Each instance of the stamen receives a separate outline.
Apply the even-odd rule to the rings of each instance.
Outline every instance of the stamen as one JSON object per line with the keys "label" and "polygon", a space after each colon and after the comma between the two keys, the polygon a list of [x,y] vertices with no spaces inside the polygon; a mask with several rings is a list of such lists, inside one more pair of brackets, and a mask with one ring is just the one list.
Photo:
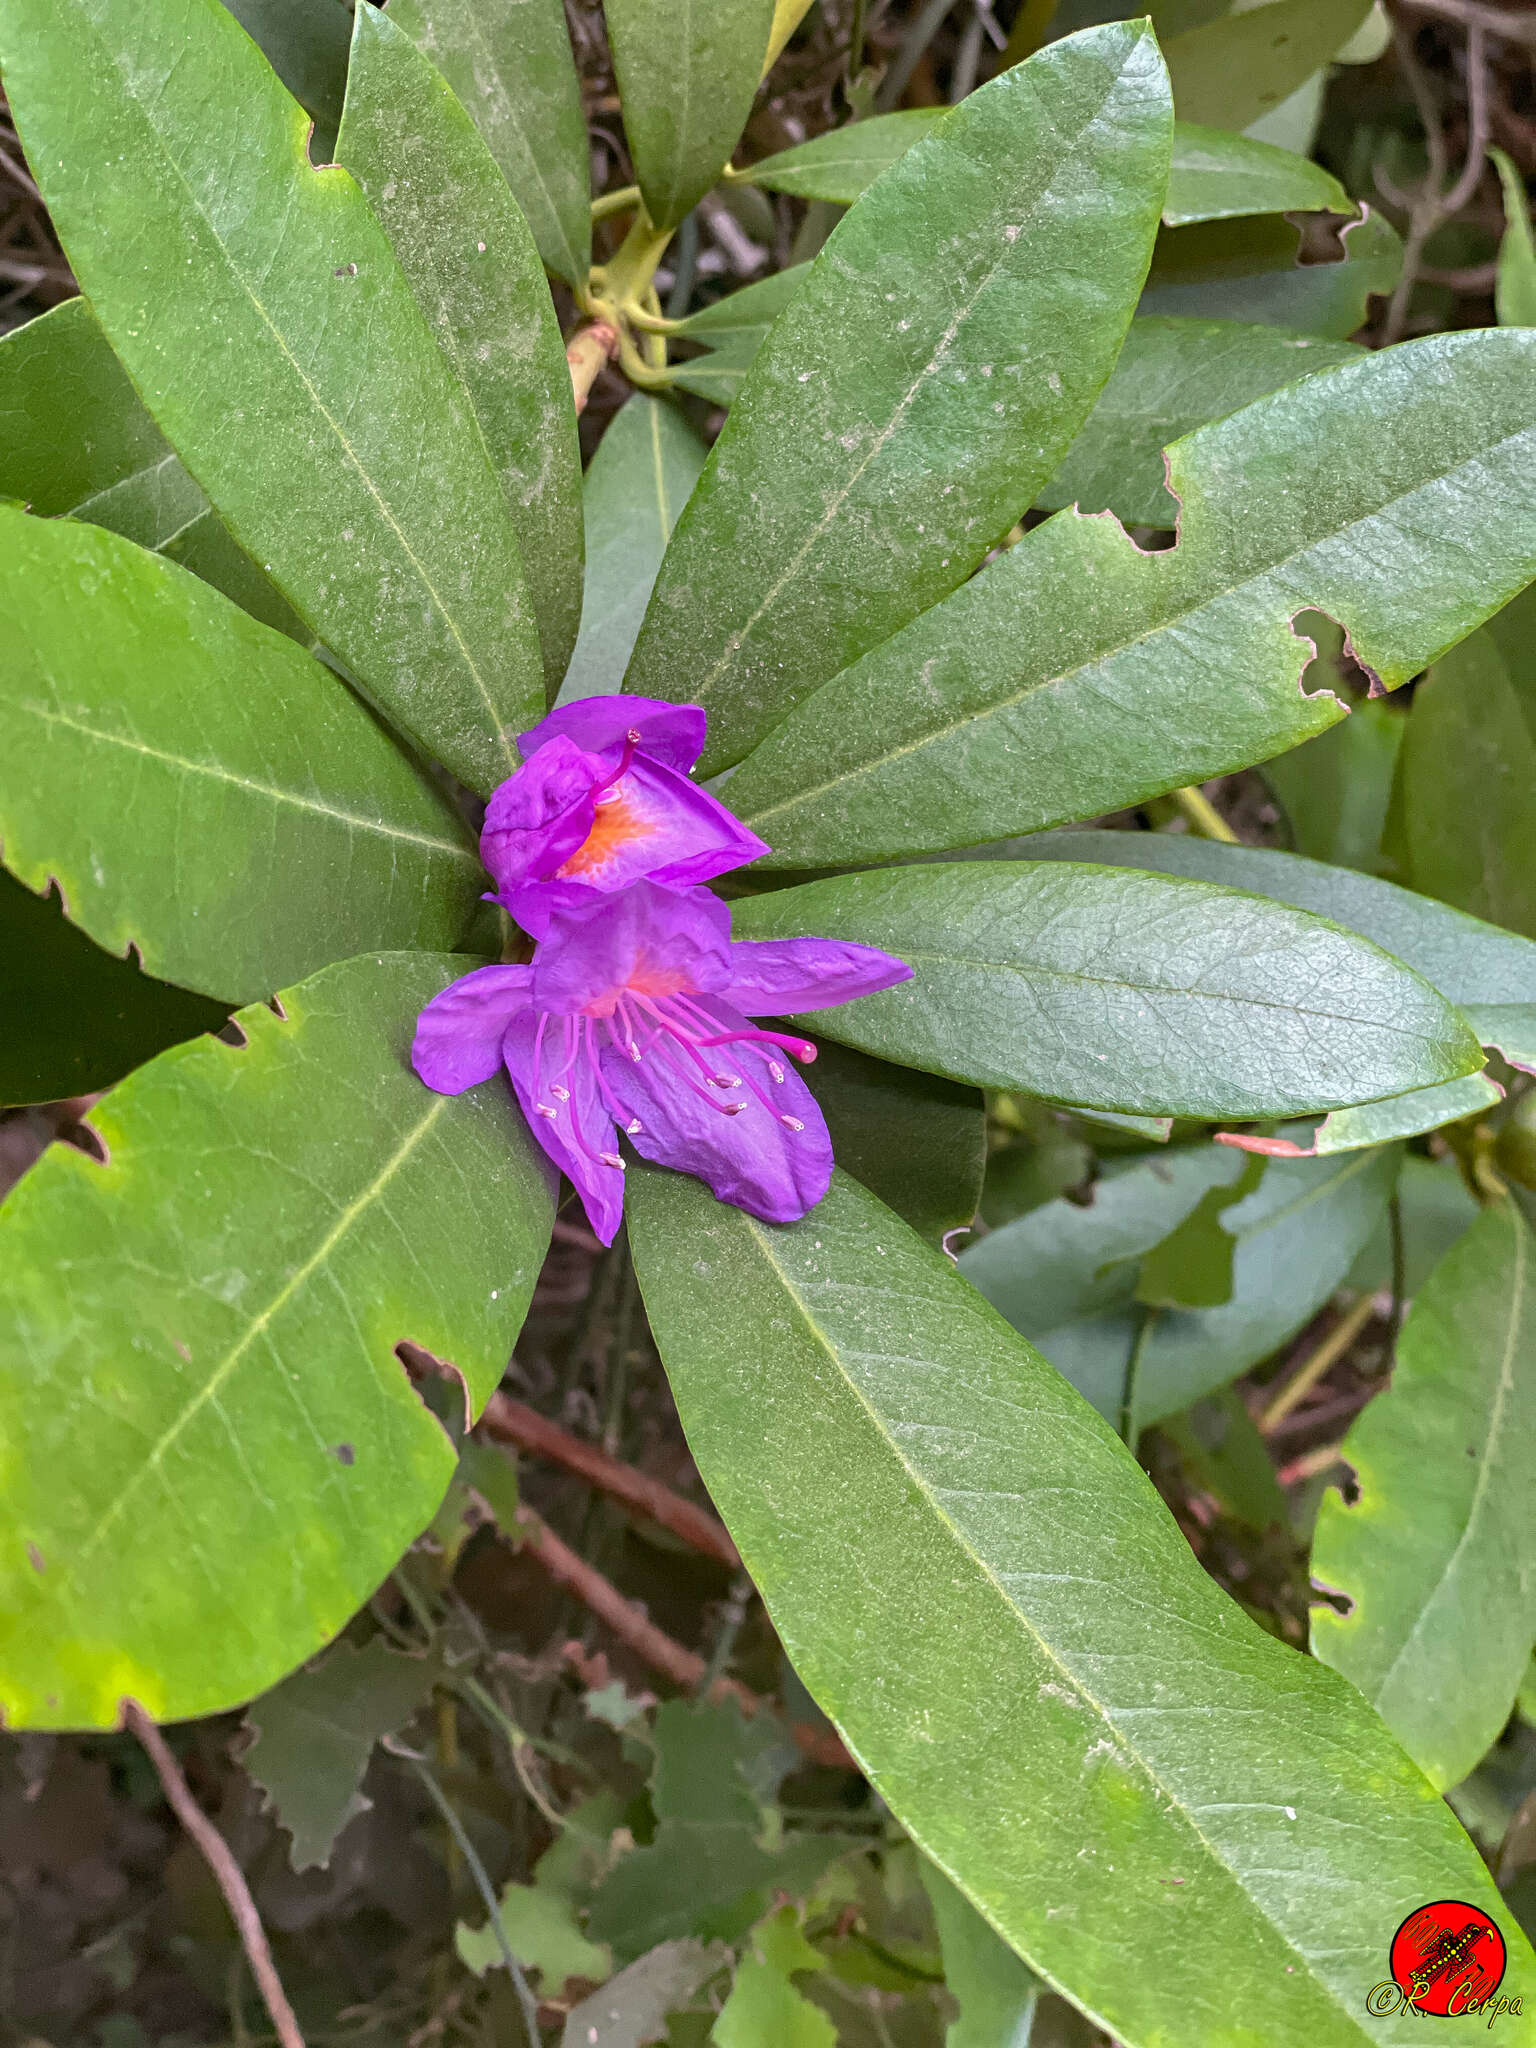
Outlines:
{"label": "stamen", "polygon": [[538,1101],[535,1105],[535,1113],[553,1120],[557,1118],[557,1109]]}
{"label": "stamen", "polygon": [[627,1134],[633,1136],[643,1133],[644,1127],[639,1119],[632,1119],[625,1127]]}
{"label": "stamen", "polygon": [[639,730],[632,728],[626,734],[624,749],[617,769],[609,776],[592,786],[589,794],[595,805],[614,800],[618,785],[628,773],[633,761],[640,738]]}
{"label": "stamen", "polygon": [[620,1155],[610,1152],[602,1152],[598,1156],[602,1163],[621,1171],[625,1171],[625,1163]]}
{"label": "stamen", "polygon": [[767,1064],[771,1080],[776,1084],[782,1084],[785,1078],[785,1070],[776,1060],[768,1059]]}
{"label": "stamen", "polygon": [[805,1126],[803,1121],[789,1114],[780,1114],[779,1119],[782,1125],[795,1132],[803,1131]]}
{"label": "stamen", "polygon": [[570,1100],[570,1091],[558,1083],[551,1087],[551,1092],[559,1103]]}

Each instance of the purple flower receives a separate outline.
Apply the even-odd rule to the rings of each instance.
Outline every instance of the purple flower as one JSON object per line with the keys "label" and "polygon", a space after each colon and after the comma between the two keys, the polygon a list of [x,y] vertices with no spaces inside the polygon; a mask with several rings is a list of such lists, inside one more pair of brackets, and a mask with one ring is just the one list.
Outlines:
{"label": "purple flower", "polygon": [[697,884],[757,858],[769,849],[716,800],[687,778],[704,745],[705,715],[699,708],[615,694],[561,706],[519,739],[525,764],[493,793],[480,837],[482,857],[497,885],[499,899],[530,934],[542,938],[555,910],[580,908],[645,878],[681,887]]}
{"label": "purple flower", "polygon": [[838,1005],[910,978],[906,965],[871,947],[811,937],[769,942],[731,941],[729,907],[702,887],[678,890],[643,880],[582,910],[555,909],[531,965],[491,965],[469,973],[432,1001],[420,1016],[412,1057],[421,1080],[440,1092],[456,1095],[506,1067],[521,1107],[544,1150],[573,1182],[598,1238],[609,1244],[621,1221],[624,1183],[620,1130],[644,1158],[704,1179],[719,1198],[772,1222],[799,1219],[826,1193],[832,1164],[831,1143],[818,1105],[788,1059],[813,1060],[816,1049],[802,1038],[753,1026],[749,1018]]}

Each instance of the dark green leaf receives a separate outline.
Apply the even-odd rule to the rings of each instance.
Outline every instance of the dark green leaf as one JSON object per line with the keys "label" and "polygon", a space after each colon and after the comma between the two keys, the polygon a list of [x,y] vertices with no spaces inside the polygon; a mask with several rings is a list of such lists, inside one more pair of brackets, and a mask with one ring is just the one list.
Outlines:
{"label": "dark green leaf", "polygon": [[488,462],[500,478],[537,613],[548,691],[557,690],[574,645],[582,600],[581,473],[569,365],[537,248],[525,219],[482,136],[435,67],[387,16],[364,4],[357,11],[347,102],[337,158],[359,180],[478,422]]}
{"label": "dark green leaf", "polygon": [[1262,774],[1284,808],[1294,850],[1313,859],[1370,873],[1377,871],[1398,753],[1407,722],[1400,707],[1392,701],[1365,699],[1354,704],[1350,717],[1297,748],[1263,765]]}
{"label": "dark green leaf", "polygon": [[253,1703],[246,1718],[256,1737],[241,1758],[247,1772],[262,1789],[291,1841],[290,1860],[295,1870],[328,1865],[337,1836],[350,1819],[370,1805],[359,1788],[377,1740],[399,1729],[426,1702],[441,1668],[428,1658],[403,1656],[376,1637],[360,1648],[343,1641],[312,1669],[302,1669]]}
{"label": "dark green leaf", "polygon": [[767,333],[767,328],[734,331],[709,352],[678,362],[669,373],[670,383],[723,407],[732,405],[751,370]]}
{"label": "dark green leaf", "polygon": [[69,515],[106,528],[189,567],[256,617],[310,646],[314,637],[250,557],[239,549],[146,410],[84,299],[76,297],[0,340],[0,495],[17,499],[41,516]]}
{"label": "dark green leaf", "polygon": [[1042,1985],[1032,1970],[997,1934],[966,1896],[926,1857],[921,1862],[923,1881],[931,1900],[941,1942],[946,1987],[959,2006],[959,2018],[946,2030],[946,2048],[1029,2048]]}
{"label": "dark green leaf", "polygon": [[1482,1065],[1481,1053],[1468,1027],[1428,983],[1352,933],[1252,896],[1158,878],[1082,865],[971,862],[848,875],[745,900],[734,906],[738,936],[760,938],[816,933],[880,947],[913,966],[914,981],[805,1020],[807,1028],[904,1064],[986,1086],[1016,1087],[1063,1103],[1145,1114],[1211,1118],[1280,1116],[1370,1100],[1455,1077]]}
{"label": "dark green leaf", "polygon": [[979,1207],[986,1156],[985,1111],[980,1093],[940,1077],[893,1065],[828,1041],[804,1076],[825,1113],[837,1162],[930,1242],[941,1243],[948,1232],[971,1222]]}
{"label": "dark green leaf", "polygon": [[762,335],[808,279],[813,265],[801,262],[704,306],[680,324],[678,331],[683,337],[718,343],[743,331]]}
{"label": "dark green leaf", "polygon": [[438,67],[483,134],[528,222],[547,268],[576,288],[586,289],[591,250],[589,142],[562,0],[517,0],[517,4],[485,6],[478,0],[392,0],[389,17],[412,37]]}
{"label": "dark green leaf", "polygon": [[1535,586],[1521,595],[1480,632],[1445,656],[1416,691],[1398,761],[1400,811],[1393,836],[1404,880],[1417,890],[1531,938],[1536,938],[1536,658],[1531,636],[1536,624]]}
{"label": "dark green leaf", "polygon": [[1181,119],[1175,126],[1171,174],[1162,219],[1170,227],[1208,220],[1290,211],[1327,211],[1352,214],[1356,207],[1343,187],[1324,168],[1289,150],[1231,132],[1231,118],[1223,114],[1224,127],[1206,127]]}
{"label": "dark green leaf", "polygon": [[1358,1686],[1438,1789],[1456,1784],[1499,1736],[1526,1673],[1536,1624],[1536,1528],[1530,1510],[1536,1475],[1536,1316],[1532,1230],[1509,1200],[1485,1211],[1445,1256],[1418,1294],[1400,1339],[1390,1387],[1359,1415],[1341,1446],[1359,1487],[1349,1506],[1334,1492],[1325,1497],[1319,1516],[1311,1566],[1320,1586],[1349,1596],[1347,1614],[1322,1603],[1313,1609],[1313,1651]]}
{"label": "dark green leaf", "polygon": [[1437,1086],[1408,1092],[1381,1101],[1331,1112],[1314,1132],[1311,1149],[1319,1156],[1383,1143],[1420,1134],[1480,1112],[1499,1103],[1503,1090],[1483,1073],[1464,1076]]}
{"label": "dark green leaf", "polygon": [[1222,1223],[1223,1212],[1250,1190],[1262,1172],[1262,1160],[1252,1159],[1248,1173],[1231,1187],[1219,1186],[1207,1190],[1186,1217],[1142,1258],[1134,1297],[1140,1304],[1165,1309],[1202,1309],[1222,1306],[1232,1298],[1235,1239]]}
{"label": "dark green leaf", "polygon": [[700,1472],[731,1527],[797,1671],[838,1724],[902,1824],[1010,1943],[1129,2047],[1233,2048],[1233,2012],[1263,2009],[1255,2038],[1330,2047],[1417,2039],[1413,2024],[1367,2018],[1361,1988],[1377,1980],[1390,1927],[1423,1899],[1452,1895],[1498,1908],[1486,1871],[1443,1807],[1347,1684],[1263,1634],[1206,1577],[1149,1484],[1114,1435],[937,1255],[846,1177],[803,1223],[774,1229],[714,1201],[696,1181],[646,1170],[631,1181],[631,1237],[648,1309]]}
{"label": "dark green leaf", "polygon": [[1504,150],[1490,150],[1501,179],[1507,228],[1499,250],[1496,302],[1500,325],[1536,327],[1536,241],[1533,237],[1528,199],[1523,178]]}
{"label": "dark green leaf", "polygon": [[7,865],[34,890],[57,879],[69,919],[120,956],[132,945],[148,972],[230,1001],[249,1001],[364,946],[451,948],[473,914],[481,881],[477,858],[454,812],[337,678],[284,637],[260,625],[198,579],[100,529],[0,509],[0,612],[9,656],[0,675],[0,726],[8,768],[0,777],[0,835]]}
{"label": "dark green leaf", "polygon": [[406,1339],[459,1367],[476,1411],[497,1383],[543,1257],[553,1208],[547,1179],[505,1094],[485,1088],[453,1100],[425,1091],[405,1061],[416,1011],[464,968],[460,958],[400,953],[348,961],[284,994],[282,1018],[260,1004],[240,1013],[242,1048],[208,1039],[161,1055],[92,1111],[108,1163],[53,1146],[0,1210],[4,1429],[11,1459],[0,1560],[4,1711],[9,1727],[114,1727],[124,1695],[164,1720],[222,1712],[264,1690],[335,1635],[432,1516],[455,1470],[449,1439],[412,1391],[393,1349]]}
{"label": "dark green leaf", "polygon": [[1143,554],[1114,520],[1061,512],[805,704],[731,783],[731,804],[774,848],[774,864],[809,866],[976,843],[1010,832],[1107,811],[1281,752],[1344,715],[1330,692],[1308,697],[1297,686],[1312,647],[1290,628],[1297,611],[1320,609],[1347,627],[1355,656],[1394,688],[1452,647],[1536,574],[1536,504],[1528,485],[1536,434],[1536,332],[1501,330],[1429,337],[1302,380],[1192,434],[1169,450],[1170,484],[1184,507],[1178,546]]}
{"label": "dark green leaf", "polygon": [[895,111],[815,136],[811,140],[757,162],[737,175],[745,182],[802,198],[851,204],[914,143],[929,135],[948,115],[947,107]]}
{"label": "dark green leaf", "polygon": [[716,183],[744,128],[763,70],[775,10],[772,0],[606,0],[605,16],[630,150],[647,210],[656,227],[674,227]]}
{"label": "dark green leaf", "polygon": [[618,691],[670,534],[703,466],[707,450],[675,407],[636,391],[611,421],[587,470],[583,488],[586,576],[580,633],[561,692],[563,702]]}
{"label": "dark green leaf", "polygon": [[[1401,1289],[1405,1300],[1416,1296],[1436,1264],[1481,1211],[1450,1157],[1434,1160],[1409,1153],[1403,1160],[1395,1193],[1401,1237],[1402,1261]],[[1395,1285],[1392,1233],[1385,1218],[1347,1276],[1347,1284],[1357,1291],[1374,1293]]]}
{"label": "dark green leaf", "polygon": [[[633,690],[701,702],[711,715],[710,769],[740,758],[800,698],[963,581],[1039,490],[1110,371],[1147,258],[1166,165],[1171,120],[1159,56],[1149,30],[1111,27],[1056,44],[977,91],[928,139],[914,146],[846,217],[773,327],[677,528],[627,677]],[[1090,222],[1095,260],[1080,261]]]}
{"label": "dark green leaf", "polygon": [[341,116],[346,86],[352,19],[346,0],[224,0],[224,4],[261,48],[281,81],[316,124],[309,150],[314,163],[329,162]]}
{"label": "dark green leaf", "polygon": [[1370,11],[1371,0],[1273,0],[1271,4],[1229,14],[1169,40],[1165,52],[1174,89],[1175,104],[1181,120],[1241,131],[1281,104],[1357,33]]}
{"label": "dark green leaf", "polygon": [[1174,527],[1180,506],[1166,487],[1162,450],[1194,429],[1315,371],[1334,367],[1360,353],[1355,347],[1260,325],[1148,317],[1133,321],[1111,378],[1055,476],[1038,495],[1037,504],[1050,510],[1074,503],[1085,513],[1109,508],[1126,524]]}
{"label": "dark green leaf", "polygon": [[301,615],[423,750],[486,790],[516,763],[509,734],[543,709],[537,635],[514,532],[467,404],[359,187],[340,169],[312,170],[304,149],[307,121],[233,18],[214,0],[160,0],[150,9],[110,0],[0,0],[0,52],[10,107],[71,262],[114,349],[164,432],[233,532]]}
{"label": "dark green leaf", "polygon": [[100,1090],[172,1043],[222,1026],[229,1012],[224,1006],[141,973],[131,960],[114,959],[66,920],[55,897],[39,897],[0,868],[0,949],[7,963],[0,998],[0,1105],[49,1101]]}
{"label": "dark green leaf", "polygon": [[1196,1485],[1212,1494],[1227,1511],[1258,1532],[1287,1522],[1287,1499],[1279,1484],[1270,1451],[1238,1392],[1230,1387],[1195,1404],[1184,1415],[1166,1418],[1160,1426],[1176,1444]]}
{"label": "dark green leaf", "polygon": [[1341,228],[1342,261],[1300,264],[1300,233],[1292,224],[1273,216],[1228,223],[1219,221],[1169,230],[1160,236],[1140,311],[1146,315],[1180,316],[1266,324],[1344,341],[1365,322],[1369,297],[1390,293],[1401,270],[1402,243],[1384,217],[1365,207],[1360,220]]}

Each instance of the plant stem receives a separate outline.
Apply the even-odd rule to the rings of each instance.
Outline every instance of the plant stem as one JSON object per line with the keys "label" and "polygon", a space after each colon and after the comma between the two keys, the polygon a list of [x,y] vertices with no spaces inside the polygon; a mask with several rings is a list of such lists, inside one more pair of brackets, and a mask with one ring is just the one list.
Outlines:
{"label": "plant stem", "polygon": [[1360,1335],[1375,1313],[1375,1297],[1368,1292],[1355,1302],[1260,1413],[1259,1426],[1261,1432],[1271,1431],[1289,1415],[1309,1391],[1320,1382]]}
{"label": "plant stem", "polygon": [[599,318],[577,328],[567,344],[566,353],[571,375],[574,405],[578,414],[583,410],[597,377],[618,348],[620,338],[617,326],[608,320]]}
{"label": "plant stem", "polygon": [[1193,832],[1202,837],[1224,843],[1240,844],[1238,836],[1198,786],[1190,785],[1170,791],[1171,798],[1188,822]]}
{"label": "plant stem", "polygon": [[880,112],[896,109],[920,60],[955,4],[955,0],[928,0],[905,35],[877,96],[875,105]]}

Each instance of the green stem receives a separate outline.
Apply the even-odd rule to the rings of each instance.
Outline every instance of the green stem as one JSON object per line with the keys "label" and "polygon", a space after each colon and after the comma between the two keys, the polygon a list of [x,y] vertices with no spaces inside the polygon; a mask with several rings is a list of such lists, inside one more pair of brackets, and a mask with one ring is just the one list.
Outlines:
{"label": "green stem", "polygon": [[1200,836],[1223,843],[1236,844],[1241,843],[1236,833],[1197,786],[1192,785],[1176,789],[1170,793],[1172,800],[1187,820],[1192,830]]}
{"label": "green stem", "polygon": [[600,196],[591,202],[590,213],[594,222],[637,208],[640,204],[639,186],[628,186]]}

